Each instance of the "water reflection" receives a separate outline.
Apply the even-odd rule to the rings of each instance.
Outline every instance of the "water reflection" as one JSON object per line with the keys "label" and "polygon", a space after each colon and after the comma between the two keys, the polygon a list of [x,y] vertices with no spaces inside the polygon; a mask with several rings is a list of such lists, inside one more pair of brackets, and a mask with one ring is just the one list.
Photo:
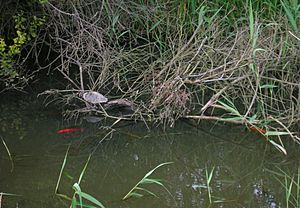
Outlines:
{"label": "water reflection", "polygon": [[[23,103],[21,109],[18,103],[1,103],[2,114],[1,123],[5,127],[0,133],[7,143],[13,155],[15,166],[14,172],[10,172],[10,163],[4,148],[0,146],[1,153],[0,166],[0,192],[7,192],[22,195],[17,197],[4,197],[4,207],[68,207],[70,203],[54,195],[54,191],[65,153],[70,143],[71,147],[58,191],[69,196],[73,194],[72,185],[77,181],[89,155],[93,151],[95,146],[100,145],[94,153],[81,183],[82,190],[94,196],[109,207],[210,207],[210,198],[214,203],[211,207],[283,207],[284,197],[283,189],[267,169],[276,171],[278,167],[293,172],[299,164],[299,148],[293,144],[286,148],[290,151],[289,157],[283,157],[280,153],[273,149],[258,135],[245,132],[243,128],[238,126],[225,126],[207,123],[202,123],[196,128],[186,122],[179,122],[176,127],[165,132],[155,126],[150,131],[141,123],[136,124],[120,123],[112,134],[99,144],[99,141],[111,130],[104,126],[109,126],[110,121],[102,120],[96,124],[83,121],[62,121],[58,114],[52,111],[40,111],[41,107],[38,103],[34,105]],[[159,178],[163,180],[170,193],[160,187],[154,186],[147,187],[159,196],[159,198],[148,196],[138,199],[131,198],[125,201],[121,200],[124,195],[150,170],[159,164],[173,160],[174,164],[162,167],[154,173],[153,178]],[[74,125],[84,128],[82,132],[66,136],[57,134],[56,130],[62,127]],[[9,125],[14,118],[19,119],[19,127]],[[208,174],[212,172],[212,181],[208,184]]]}

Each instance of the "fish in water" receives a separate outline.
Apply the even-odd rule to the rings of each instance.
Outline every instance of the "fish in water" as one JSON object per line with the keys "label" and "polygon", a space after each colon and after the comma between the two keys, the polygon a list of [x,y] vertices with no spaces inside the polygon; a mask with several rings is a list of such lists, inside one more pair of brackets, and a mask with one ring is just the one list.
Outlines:
{"label": "fish in water", "polygon": [[71,128],[66,128],[55,131],[59,134],[63,134],[67,133],[82,132],[83,130],[83,129],[79,127],[75,127]]}
{"label": "fish in water", "polygon": [[252,132],[263,134],[265,134],[267,131],[264,129],[254,126],[249,126],[248,129]]}

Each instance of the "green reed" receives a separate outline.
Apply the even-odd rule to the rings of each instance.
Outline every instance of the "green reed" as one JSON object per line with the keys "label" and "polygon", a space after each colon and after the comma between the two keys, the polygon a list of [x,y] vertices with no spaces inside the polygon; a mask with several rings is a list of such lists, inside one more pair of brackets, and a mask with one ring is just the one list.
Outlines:
{"label": "green reed", "polygon": [[[73,188],[75,191],[74,195],[72,199],[71,207],[74,208],[78,207],[78,206],[82,208],[82,207],[99,208],[105,208],[105,206],[99,201],[94,197],[89,194],[82,191],[78,183],[75,183],[73,186]],[[83,202],[83,199],[93,204],[95,205],[88,205]],[[78,197],[78,201],[77,199]]]}
{"label": "green reed", "polygon": [[137,182],[137,184],[121,199],[124,200],[125,200],[131,197],[135,197],[139,198],[143,197],[145,193],[153,196],[157,197],[157,195],[151,191],[143,187],[143,186],[151,184],[155,184],[162,187],[167,190],[168,194],[169,193],[168,189],[165,186],[161,181],[161,179],[154,179],[149,177],[153,174],[154,170],[155,171],[161,167],[167,165],[174,163],[172,162],[166,162],[160,164],[151,170],[147,173],[145,175],[141,180]]}
{"label": "green reed", "polygon": [[292,207],[295,208],[299,208],[300,206],[300,167],[299,165],[296,172],[292,174],[288,173],[283,170],[279,168],[278,167],[278,171],[273,171],[268,169],[267,171],[273,174],[276,179],[284,190],[285,196],[285,207],[288,208]]}
{"label": "green reed", "polygon": [[[62,176],[67,160],[68,155],[71,145],[69,145],[63,160],[62,166],[60,171],[55,189],[55,194],[60,197],[69,201],[71,201],[71,207],[73,208],[80,207],[101,208],[105,208],[105,206],[99,201],[96,198],[85,192],[83,192],[80,186],[81,181],[85,173],[91,158],[92,154],[90,154],[80,174],[77,182],[73,184],[74,193],[72,197],[70,197],[65,194],[59,192],[59,187]],[[89,204],[93,204],[94,205],[89,205]]]}
{"label": "green reed", "polygon": [[14,164],[13,160],[12,155],[4,139],[0,136],[0,137],[5,148],[11,163],[11,172],[13,172],[14,168]]}

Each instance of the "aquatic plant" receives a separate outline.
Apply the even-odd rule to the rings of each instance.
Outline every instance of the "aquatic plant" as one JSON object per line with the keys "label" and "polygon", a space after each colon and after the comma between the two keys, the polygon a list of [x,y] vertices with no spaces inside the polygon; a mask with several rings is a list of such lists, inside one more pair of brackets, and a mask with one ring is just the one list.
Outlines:
{"label": "aquatic plant", "polygon": [[275,171],[267,169],[268,172],[272,173],[281,186],[284,190],[285,196],[285,206],[286,208],[293,207],[300,207],[300,165],[297,169],[297,172],[293,174],[291,174],[278,167],[278,171]]}
{"label": "aquatic plant", "polygon": [[77,182],[73,184],[74,193],[72,197],[70,197],[64,194],[60,193],[59,192],[59,186],[61,179],[67,160],[68,152],[69,154],[70,145],[69,145],[65,155],[59,175],[55,189],[55,194],[60,197],[67,200],[71,201],[71,206],[72,208],[76,208],[77,206],[84,207],[96,207],[94,206],[89,205],[85,202],[83,202],[83,199],[101,208],[105,208],[103,204],[94,197],[87,193],[82,191],[80,187],[80,183],[87,168],[92,155],[93,154],[90,154],[81,172]]}
{"label": "aquatic plant", "polygon": [[13,160],[12,155],[4,139],[0,136],[0,137],[5,148],[10,160],[11,164],[11,173],[14,169],[14,164]]}
{"label": "aquatic plant", "polygon": [[[87,193],[82,191],[80,187],[80,183],[85,173],[92,155],[94,151],[90,154],[81,172],[77,182],[73,184],[73,188],[75,192],[74,191],[73,197],[70,197],[64,194],[59,193],[59,186],[61,179],[67,160],[68,153],[70,148],[70,144],[65,155],[59,175],[55,189],[55,194],[63,198],[71,201],[71,206],[72,208],[76,208],[77,206],[84,207],[91,207],[85,203],[84,204],[83,199],[87,201],[96,205],[101,208],[104,208],[104,205],[94,197]],[[157,195],[151,191],[147,189],[142,187],[144,185],[155,184],[160,186],[164,188],[169,193],[170,193],[163,183],[162,183],[160,179],[154,179],[149,177],[155,171],[161,167],[167,165],[174,163],[172,162],[165,162],[167,163],[162,163],[157,166],[148,172],[123,198],[122,200],[125,200],[131,197],[143,197],[145,192],[146,193],[157,197]]]}
{"label": "aquatic plant", "polygon": [[63,160],[62,166],[59,174],[55,189],[55,194],[64,198],[71,199],[65,195],[59,193],[59,186],[63,172],[64,169],[67,161],[67,157],[69,152],[70,146],[71,145],[69,145]]}
{"label": "aquatic plant", "polygon": [[[212,193],[213,193],[212,186],[212,182],[215,171],[215,167],[213,166],[211,170],[209,172],[209,169],[206,165],[205,170],[205,178],[206,184],[195,185],[193,186],[196,190],[196,188],[207,190],[208,200],[208,201],[210,205],[218,203],[224,203],[229,202],[226,199],[214,196]],[[200,192],[201,194],[204,192]]]}
{"label": "aquatic plant", "polygon": [[137,197],[139,198],[144,196],[144,193],[152,195],[157,197],[157,195],[151,191],[147,189],[142,187],[144,185],[155,184],[160,186],[164,188],[169,192],[167,188],[165,186],[161,181],[160,179],[156,179],[150,178],[149,177],[154,171],[163,166],[168,165],[174,163],[172,162],[165,162],[167,163],[162,163],[157,166],[151,170],[147,173],[145,175],[121,200],[125,200],[131,197]]}
{"label": "aquatic plant", "polygon": [[210,172],[209,174],[207,167],[206,170],[206,176],[207,186],[208,196],[210,204],[213,203],[212,198],[211,192],[212,192],[210,185],[212,180],[214,171],[214,166]]}
{"label": "aquatic plant", "polygon": [[[71,207],[74,208],[78,207],[76,206],[85,207],[94,207],[96,206],[91,206],[83,203],[83,199],[87,200],[87,201],[92,203],[96,205],[101,208],[105,208],[104,205],[95,198],[89,194],[82,191],[78,183],[75,183],[73,186],[73,188],[75,191],[74,195],[72,199]],[[79,203],[78,201],[76,197],[80,198],[79,199]]]}

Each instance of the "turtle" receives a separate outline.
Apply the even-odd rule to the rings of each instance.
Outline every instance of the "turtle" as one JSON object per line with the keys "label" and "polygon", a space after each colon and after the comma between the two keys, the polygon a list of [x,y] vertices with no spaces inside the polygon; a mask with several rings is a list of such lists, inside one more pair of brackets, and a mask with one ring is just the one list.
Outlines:
{"label": "turtle", "polygon": [[97,104],[106,103],[108,102],[108,98],[105,97],[105,96],[98,92],[94,91],[87,91],[82,94],[82,98],[86,101],[93,104]]}

